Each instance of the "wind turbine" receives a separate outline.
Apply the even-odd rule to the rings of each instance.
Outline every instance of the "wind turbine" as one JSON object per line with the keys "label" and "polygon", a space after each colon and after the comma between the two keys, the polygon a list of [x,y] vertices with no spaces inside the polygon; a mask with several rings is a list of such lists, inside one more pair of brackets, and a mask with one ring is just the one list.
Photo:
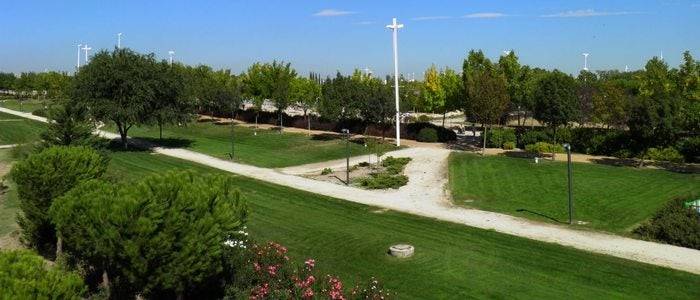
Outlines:
{"label": "wind turbine", "polygon": [[88,56],[88,51],[93,49],[90,46],[89,48],[87,44],[85,44],[83,48],[81,49],[85,51],[85,64],[87,64],[89,59]]}
{"label": "wind turbine", "polygon": [[77,69],[81,68],[80,67],[80,60],[81,48],[82,44],[78,44],[77,47],[78,45],[77,60]]}
{"label": "wind turbine", "polygon": [[366,66],[363,70],[368,77],[371,77],[372,73],[372,70],[367,67]]}
{"label": "wind turbine", "polygon": [[628,72],[629,70],[629,69],[628,65],[625,65],[625,72]]}
{"label": "wind turbine", "polygon": [[396,147],[400,146],[400,120],[399,97],[399,82],[398,59],[398,55],[397,34],[399,29],[405,26],[402,24],[398,24],[396,18],[393,17],[392,24],[385,26],[392,30],[393,40],[393,46],[394,68],[394,77],[395,97],[396,119]]}
{"label": "wind turbine", "polygon": [[582,53],[582,54],[584,57],[584,65],[583,69],[584,71],[588,71],[587,59],[589,55],[589,53]]}
{"label": "wind turbine", "polygon": [[117,36],[118,34],[118,43],[117,48],[120,49],[121,49],[121,39],[122,33],[118,33]]}
{"label": "wind turbine", "polygon": [[509,50],[504,50],[503,52],[505,56],[511,55],[509,54],[513,51]]}
{"label": "wind turbine", "polygon": [[169,52],[168,50],[169,58],[169,64],[172,65],[173,61],[173,57],[175,53],[175,51],[171,50]]}
{"label": "wind turbine", "polygon": [[664,60],[663,51],[664,50],[661,50],[660,55],[660,60],[664,61],[662,60]]}

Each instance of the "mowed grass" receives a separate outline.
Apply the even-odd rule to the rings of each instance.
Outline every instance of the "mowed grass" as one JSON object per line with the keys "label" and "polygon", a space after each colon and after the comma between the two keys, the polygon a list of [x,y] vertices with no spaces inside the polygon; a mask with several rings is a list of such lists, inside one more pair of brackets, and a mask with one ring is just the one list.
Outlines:
{"label": "mowed grass", "polygon": [[30,120],[17,116],[0,112],[0,145],[15,144],[30,142],[38,139],[40,134],[45,129],[45,124],[35,121]]}
{"label": "mowed grass", "polygon": [[[630,298],[696,299],[700,292],[700,276],[564,247],[401,213],[386,211],[234,175],[236,184],[252,208],[248,226],[252,237],[261,242],[272,240],[288,246],[294,259],[315,258],[322,272],[341,276],[347,286],[375,275],[402,299],[514,298],[526,299],[543,298],[589,299]],[[136,180],[153,173],[176,169],[215,174],[227,174],[220,171],[174,158],[143,152],[119,152],[113,154],[108,176],[125,180]],[[397,243],[410,243],[416,247],[416,256],[403,260],[392,258],[386,254],[387,247]]]}
{"label": "mowed grass", "polygon": [[[528,159],[493,156],[482,157],[474,154],[454,153],[450,156],[449,167],[449,181],[453,198],[456,203],[482,209],[553,222],[568,222],[567,173],[566,163],[546,161],[537,164]],[[700,175],[675,173],[664,170],[641,169],[584,163],[574,163],[573,171],[574,220],[587,222],[586,227],[623,234],[628,233],[640,223],[652,216],[660,207],[673,198],[700,194]]]}
{"label": "mowed grass", "polygon": [[[287,132],[280,134],[278,130],[264,129],[258,129],[256,136],[251,125],[236,125],[234,131],[234,143],[235,161],[260,167],[277,168],[340,159],[346,157],[346,141],[338,136],[326,135],[309,136],[305,134]],[[230,159],[231,147],[231,125],[217,125],[206,122],[188,124],[187,126],[172,126],[163,129],[163,141],[158,141],[159,133],[158,127],[145,126],[132,128],[129,132],[130,137],[146,138],[154,142],[174,147],[182,147],[217,157]],[[368,153],[368,149],[361,144],[350,142],[351,157]],[[386,147],[394,150],[393,146]]]}
{"label": "mowed grass", "polygon": [[2,107],[18,111],[27,112],[31,113],[32,112],[39,109],[46,108],[44,107],[52,101],[48,100],[43,100],[31,99],[20,101],[16,99],[6,99],[4,100],[0,100],[0,107]]}

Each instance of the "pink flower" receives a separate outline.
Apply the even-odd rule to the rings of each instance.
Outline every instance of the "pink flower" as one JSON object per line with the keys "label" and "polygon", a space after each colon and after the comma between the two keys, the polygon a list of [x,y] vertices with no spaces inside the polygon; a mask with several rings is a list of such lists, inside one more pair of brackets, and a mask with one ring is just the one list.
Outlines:
{"label": "pink flower", "polygon": [[314,268],[315,264],[315,260],[313,259],[307,259],[305,262],[306,267],[309,269],[310,269]]}
{"label": "pink flower", "polygon": [[302,296],[304,297],[302,298],[311,299],[314,295],[314,293],[312,289],[308,288],[304,291],[304,292]]}
{"label": "pink flower", "polygon": [[256,272],[259,272],[261,269],[260,263],[259,265],[257,262],[254,262],[253,265]]}
{"label": "pink flower", "polygon": [[268,266],[267,269],[268,273],[272,276],[276,276],[277,272],[277,268],[279,268],[275,265],[271,265],[273,266]]}

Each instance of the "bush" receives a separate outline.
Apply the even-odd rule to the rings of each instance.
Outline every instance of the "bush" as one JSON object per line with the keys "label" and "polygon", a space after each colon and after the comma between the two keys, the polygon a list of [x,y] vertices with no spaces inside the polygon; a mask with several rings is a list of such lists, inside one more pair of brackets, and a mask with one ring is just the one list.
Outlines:
{"label": "bush", "polygon": [[509,142],[511,141],[507,142],[503,143],[503,144],[502,148],[505,150],[513,150],[515,147],[515,142]]}
{"label": "bush", "polygon": [[652,217],[649,221],[637,228],[634,232],[646,239],[665,242],[674,245],[696,249],[700,249],[700,214],[696,211],[690,208],[685,207],[684,202],[685,198],[677,198],[668,203]]}
{"label": "bush", "polygon": [[43,117],[47,117],[47,110],[44,108],[39,108],[35,110],[30,114],[37,116]]}
{"label": "bush", "polygon": [[325,168],[321,171],[321,175],[327,175],[333,173],[333,170],[330,168]]}
{"label": "bush", "polygon": [[536,154],[538,155],[550,153],[563,153],[564,151],[563,147],[560,145],[554,145],[549,143],[543,142],[538,142],[538,143],[527,145],[525,147],[526,152]]}
{"label": "bush", "polygon": [[411,160],[411,158],[407,157],[403,157],[395,158],[391,156],[388,157],[382,161],[382,167],[383,165],[386,169],[385,171],[391,175],[396,175],[401,173],[405,167]]}
{"label": "bush", "polygon": [[426,142],[431,143],[438,142],[438,135],[436,130],[432,128],[424,128],[422,129],[421,129],[416,137],[416,140],[420,142]]}
{"label": "bush", "polygon": [[375,173],[368,176],[359,178],[357,181],[359,185],[368,189],[385,189],[389,188],[396,189],[407,184],[408,182],[408,177],[404,175],[391,175],[387,173],[382,172],[380,173]]}
{"label": "bush", "polygon": [[555,141],[558,143],[571,143],[573,136],[572,129],[568,127],[561,127],[556,130],[555,137]]}
{"label": "bush", "polygon": [[50,146],[54,145],[59,146],[83,146],[97,148],[102,148],[106,146],[105,140],[93,134],[96,127],[87,117],[87,110],[70,103],[66,103],[65,105],[55,106],[49,111],[49,123],[46,130],[41,135],[45,145]]}
{"label": "bush", "polygon": [[234,187],[234,179],[227,176],[202,175],[186,172],[168,172],[148,177],[134,184],[114,185],[94,180],[82,184],[55,201],[50,210],[50,214],[63,243],[65,253],[97,274],[88,274],[92,276],[106,273],[109,277],[111,298],[134,298],[137,294],[149,299],[156,295],[163,298],[195,297],[210,298],[205,295],[224,293],[220,281],[224,267],[223,262],[228,240],[237,234],[247,219],[248,207]]}
{"label": "bush", "polygon": [[369,281],[364,281],[349,290],[338,277],[331,275],[321,275],[317,273],[315,259],[308,258],[301,264],[294,262],[288,255],[288,249],[282,245],[272,242],[261,245],[253,244],[243,249],[250,249],[232,257],[234,264],[241,264],[236,268],[238,272],[227,283],[225,299],[359,299],[391,299],[391,295],[388,290],[384,289],[379,281],[372,277]]}
{"label": "bush", "polygon": [[534,144],[540,142],[547,142],[551,141],[551,140],[548,134],[543,131],[535,130],[530,130],[525,132],[520,136],[519,143],[519,147],[524,149],[525,145]]}
{"label": "bush", "polygon": [[0,251],[0,299],[82,299],[87,289],[81,278],[76,274],[63,270],[58,267],[49,267],[43,258],[29,251],[23,250],[21,251]]}
{"label": "bush", "polygon": [[504,144],[508,142],[515,143],[516,139],[515,131],[511,128],[494,128],[487,131],[486,135],[487,143],[487,147],[494,148],[501,148]]}
{"label": "bush", "polygon": [[680,153],[684,156],[685,161],[691,163],[695,163],[700,162],[700,135],[695,137],[690,137],[682,140],[678,143],[676,147]]}
{"label": "bush", "polygon": [[101,177],[107,169],[108,161],[96,151],[89,148],[79,147],[51,147],[32,155],[14,165],[9,175],[12,180],[17,184],[18,195],[21,212],[18,216],[18,223],[22,230],[21,240],[26,244],[42,251],[50,251],[54,246],[56,241],[54,228],[48,214],[48,210],[54,200],[67,192],[75,186],[84,181]]}
{"label": "bush", "polygon": [[633,156],[632,146],[628,137],[627,133],[621,130],[610,130],[590,128],[576,128],[571,131],[572,135],[571,142],[572,150],[576,152],[598,155],[616,156],[619,154],[623,154]]}
{"label": "bush", "polygon": [[683,156],[674,148],[669,147],[667,148],[658,149],[656,148],[651,148],[649,149],[645,158],[650,159],[656,161],[670,162],[675,163],[679,163],[683,161]]}
{"label": "bush", "polygon": [[405,132],[404,136],[409,139],[417,140],[417,136],[420,131],[425,128],[432,128],[436,130],[437,134],[437,142],[448,142],[456,140],[456,133],[449,129],[426,122],[419,122],[417,123],[411,123],[405,125]]}

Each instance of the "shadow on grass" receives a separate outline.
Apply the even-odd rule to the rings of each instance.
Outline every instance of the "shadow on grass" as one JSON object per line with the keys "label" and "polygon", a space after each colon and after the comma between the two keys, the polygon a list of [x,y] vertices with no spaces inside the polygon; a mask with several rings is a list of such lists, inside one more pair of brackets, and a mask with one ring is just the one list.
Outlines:
{"label": "shadow on grass", "polygon": [[557,219],[553,217],[534,211],[533,211],[526,209],[516,209],[516,212],[520,212],[525,213],[536,215],[550,220],[557,223],[564,224],[568,224],[568,222],[564,222]]}
{"label": "shadow on grass", "polygon": [[163,138],[161,139],[157,138],[143,137],[138,139],[146,142],[149,144],[167,148],[187,148],[191,146],[194,142],[193,140],[180,138]]}
{"label": "shadow on grass", "polygon": [[338,134],[323,133],[321,134],[316,134],[311,137],[312,140],[320,141],[324,141],[339,140],[344,138],[343,136]]}

